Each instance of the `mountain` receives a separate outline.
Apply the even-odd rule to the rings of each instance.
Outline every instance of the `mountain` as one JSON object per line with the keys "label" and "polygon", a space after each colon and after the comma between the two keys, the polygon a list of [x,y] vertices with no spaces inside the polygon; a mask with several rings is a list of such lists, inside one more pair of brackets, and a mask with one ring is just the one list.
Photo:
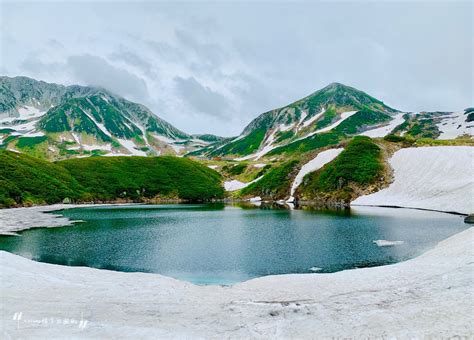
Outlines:
{"label": "mountain", "polygon": [[386,105],[379,100],[357,89],[338,83],[333,83],[310,95],[286,106],[262,114],[253,120],[238,137],[224,138],[208,134],[194,135],[187,134],[161,119],[143,105],[129,101],[102,88],[75,85],[69,86],[48,83],[24,77],[0,77],[0,148],[23,152],[37,157],[55,160],[96,155],[133,155],[148,156],[168,154],[193,156],[203,158],[219,158],[241,160],[257,160],[263,157],[290,156],[336,145],[356,135],[365,135],[371,137],[383,137],[391,133],[419,138],[451,139],[464,135],[472,135],[474,128],[472,107],[462,112],[424,112],[414,113],[400,112]]}
{"label": "mountain", "polygon": [[[222,156],[234,156],[244,158],[258,158],[268,153],[275,148],[297,141],[303,140],[319,133],[330,131],[345,120],[350,120],[339,128],[341,134],[356,134],[364,131],[370,126],[383,124],[390,121],[397,111],[371,96],[354,88],[338,83],[333,83],[306,97],[288,105],[262,114],[253,120],[243,131],[241,135],[225,144],[211,146],[202,150],[203,154],[209,157]],[[333,138],[335,142],[340,138]],[[193,154],[199,154],[199,150]]]}
{"label": "mountain", "polygon": [[5,148],[28,153],[42,158],[59,159],[92,155],[138,155],[181,154],[206,146],[222,139],[212,135],[199,135],[193,136],[181,131],[152,113],[147,107],[127,100],[104,89],[85,86],[66,86],[48,83],[24,77],[0,77],[0,144]]}

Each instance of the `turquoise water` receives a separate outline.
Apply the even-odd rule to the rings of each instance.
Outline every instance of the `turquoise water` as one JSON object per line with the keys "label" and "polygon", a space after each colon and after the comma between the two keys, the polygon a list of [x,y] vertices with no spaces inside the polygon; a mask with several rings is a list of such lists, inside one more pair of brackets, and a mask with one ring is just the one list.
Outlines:
{"label": "turquoise water", "polygon": [[[334,211],[326,210],[292,210],[263,207],[257,208],[231,206],[220,204],[197,205],[145,205],[79,208],[59,212],[72,219],[85,221],[70,227],[28,229],[17,236],[0,236],[0,249],[43,262],[75,266],[84,266],[129,272],[134,271],[158,273],[199,284],[230,284],[266,275],[296,273],[324,273],[359,267],[382,265],[406,260],[434,247],[438,242],[468,227],[460,216],[431,212],[403,209],[369,208]],[[372,241],[379,240],[404,241],[399,245],[388,247],[379,247]]]}

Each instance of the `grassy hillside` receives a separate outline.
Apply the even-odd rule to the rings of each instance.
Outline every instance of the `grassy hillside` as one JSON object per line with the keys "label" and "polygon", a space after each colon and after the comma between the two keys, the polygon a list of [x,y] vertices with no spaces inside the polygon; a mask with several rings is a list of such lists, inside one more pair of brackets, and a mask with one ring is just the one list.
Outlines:
{"label": "grassy hillside", "polygon": [[345,120],[332,131],[344,133],[350,135],[359,133],[369,126],[384,123],[390,121],[392,118],[387,114],[380,112],[365,109],[359,111],[352,116]]}
{"label": "grassy hillside", "polygon": [[168,156],[160,157],[96,157],[76,159],[52,163],[25,155],[3,150],[0,150],[0,206],[5,206],[58,203],[67,198],[73,201],[101,201],[123,199],[141,200],[147,198],[177,198],[189,200],[204,200],[223,197],[224,192],[222,187],[220,175],[207,167],[191,160]]}
{"label": "grassy hillside", "polygon": [[319,170],[309,174],[304,178],[303,182],[298,191],[300,195],[305,199],[309,199],[328,198],[340,200],[349,201],[352,196],[355,187],[362,186],[366,186],[377,181],[383,173],[384,168],[381,150],[369,137],[361,136],[357,136],[350,141],[343,152],[334,160]]}
{"label": "grassy hillside", "polygon": [[259,147],[263,140],[264,140],[266,131],[263,129],[258,129],[253,131],[244,137],[238,140],[231,142],[220,148],[209,153],[209,156],[230,155],[243,155],[250,154],[258,150]]}
{"label": "grassy hillside", "polygon": [[56,163],[67,169],[84,189],[87,196],[95,200],[110,200],[116,198],[125,198],[138,199],[142,197],[172,197],[195,200],[218,198],[224,196],[220,181],[220,174],[192,160],[168,156],[158,157],[96,157],[80,159],[71,159]]}
{"label": "grassy hillside", "polygon": [[341,133],[331,131],[326,133],[319,133],[307,138],[296,141],[283,146],[278,147],[270,151],[266,156],[270,157],[269,156],[285,154],[291,155],[303,153],[317,149],[322,148],[327,146],[336,145],[344,139],[345,135]]}
{"label": "grassy hillside", "polygon": [[269,170],[262,179],[242,189],[239,194],[241,196],[260,196],[275,199],[285,198],[288,194],[292,179],[291,173],[298,163],[297,159],[282,164],[281,166]]}
{"label": "grassy hillside", "polygon": [[75,200],[80,198],[82,192],[82,188],[66,169],[56,164],[31,157],[23,154],[0,150],[0,206],[12,206],[18,204],[30,205],[33,204],[55,203],[60,202],[67,197]]}

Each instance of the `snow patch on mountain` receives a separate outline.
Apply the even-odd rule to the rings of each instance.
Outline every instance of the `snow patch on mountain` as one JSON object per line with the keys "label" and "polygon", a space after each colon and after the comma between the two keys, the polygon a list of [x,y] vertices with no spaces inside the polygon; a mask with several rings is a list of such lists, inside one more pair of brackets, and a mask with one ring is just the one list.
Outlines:
{"label": "snow patch on mountain", "polygon": [[303,110],[301,110],[301,115],[299,120],[298,125],[302,125],[300,124],[305,120],[307,116],[307,112]]}
{"label": "snow patch on mountain", "polygon": [[174,144],[177,142],[179,142],[179,140],[175,140],[161,135],[156,134],[152,134],[153,137],[158,140],[170,146],[174,150],[176,154],[180,154],[185,148],[184,146],[179,144]]}
{"label": "snow patch on mountain", "polygon": [[16,121],[30,120],[37,119],[41,118],[45,113],[46,115],[46,111],[41,111],[38,109],[34,107],[30,106],[23,106],[18,108],[17,112],[17,116],[9,116],[2,118],[0,118],[0,124],[4,124],[13,123]]}
{"label": "snow patch on mountain", "polygon": [[112,137],[111,133],[107,130],[104,124],[100,123],[90,114],[86,111],[81,108],[80,108],[83,113],[88,116],[88,118],[92,120],[97,127],[105,134],[110,137]]}
{"label": "snow patch on mountain", "polygon": [[340,119],[334,123],[329,126],[312,132],[302,137],[298,138],[294,140],[287,144],[291,144],[293,143],[310,137],[316,134],[326,132],[331,130],[339,125],[345,120],[353,115],[358,111],[348,111],[350,112],[345,112],[341,114],[341,119]]}
{"label": "snow patch on mountain", "polygon": [[21,106],[17,111],[18,116],[14,117],[8,117],[0,119],[0,129],[4,128],[14,130],[11,134],[13,136],[32,137],[36,137],[45,136],[42,132],[37,130],[36,125],[41,117],[47,112],[45,111],[41,111],[35,107],[29,106]]}
{"label": "snow patch on mountain", "polygon": [[295,124],[294,123],[292,124],[287,125],[283,124],[280,124],[279,129],[279,130],[283,132],[292,129]]}
{"label": "snow patch on mountain", "polygon": [[226,191],[234,191],[242,189],[253,183],[254,183],[260,180],[260,179],[264,177],[262,176],[259,177],[250,182],[245,183],[237,180],[225,181],[224,183],[224,187]]}
{"label": "snow patch on mountain", "polygon": [[320,152],[316,157],[302,166],[302,167],[296,176],[292,184],[290,191],[290,199],[287,201],[292,201],[294,200],[293,196],[296,190],[303,180],[306,175],[319,169],[337,157],[343,150],[343,148],[339,148],[337,149],[332,149]]}
{"label": "snow patch on mountain", "polygon": [[322,110],[306,121],[303,122],[303,127],[307,127],[324,115],[325,111],[325,110],[323,107]]}
{"label": "snow patch on mountain", "polygon": [[430,147],[408,148],[397,151],[389,161],[394,173],[394,182],[387,188],[372,194],[359,197],[350,204],[354,205],[375,206],[395,206],[435,210],[468,214],[474,212],[474,178],[473,174],[474,162],[474,147],[464,146],[441,146],[437,147]]}
{"label": "snow patch on mountain", "polygon": [[465,134],[474,135],[474,122],[466,122],[467,115],[464,114],[464,112],[453,112],[448,115],[443,117],[441,122],[437,124],[438,129],[440,130],[441,134],[437,139],[452,139],[456,138]]}
{"label": "snow patch on mountain", "polygon": [[234,159],[237,161],[242,161],[251,159],[255,159],[257,160],[264,156],[264,155],[272,150],[277,147],[277,145],[273,145],[275,135],[279,130],[280,129],[276,129],[267,137],[264,143],[264,147],[259,151],[253,154],[252,154],[239,158]]}
{"label": "snow patch on mountain", "polygon": [[344,121],[349,118],[353,115],[359,111],[348,111],[350,112],[345,112],[341,114],[341,119],[340,119],[334,123],[326,127],[315,131],[313,134],[325,132],[329,131],[333,129],[339,125]]}
{"label": "snow patch on mountain", "polygon": [[377,127],[373,129],[366,131],[360,134],[361,135],[367,136],[373,138],[379,137],[383,137],[387,135],[396,128],[396,127],[404,122],[404,118],[402,117],[406,114],[402,112],[401,112],[396,115],[393,118],[388,124],[380,127]]}
{"label": "snow patch on mountain", "polygon": [[23,136],[21,137],[40,137],[46,135],[43,132],[39,131],[30,131],[21,135]]}
{"label": "snow patch on mountain", "polygon": [[117,139],[122,146],[132,154],[130,155],[139,156],[146,156],[146,152],[140,150],[139,151],[137,146],[133,141],[124,139]]}
{"label": "snow patch on mountain", "polygon": [[24,120],[28,119],[39,118],[46,114],[46,111],[41,111],[38,109],[34,107],[30,106],[23,106],[18,109],[18,113],[19,115],[18,119]]}
{"label": "snow patch on mountain", "polygon": [[[83,144],[81,145],[82,149],[83,149],[87,151],[98,150],[102,150],[111,152],[112,151],[112,147],[111,144]],[[73,150],[72,148],[68,148],[69,150]]]}

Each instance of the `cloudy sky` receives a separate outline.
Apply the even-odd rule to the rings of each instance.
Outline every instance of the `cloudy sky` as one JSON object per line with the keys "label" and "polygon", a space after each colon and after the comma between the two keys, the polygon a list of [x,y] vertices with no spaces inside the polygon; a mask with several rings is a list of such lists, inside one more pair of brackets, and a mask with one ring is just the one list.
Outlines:
{"label": "cloudy sky", "polygon": [[401,110],[459,110],[473,105],[473,44],[473,2],[440,1],[326,2],[309,1],[218,2],[144,2],[128,1],[28,2],[0,0],[0,74],[10,76],[23,75],[51,82],[101,86],[127,98],[147,105],[158,115],[186,132],[195,133],[207,132],[228,136],[238,134],[250,120],[265,111],[285,105],[335,81],[356,87]]}

